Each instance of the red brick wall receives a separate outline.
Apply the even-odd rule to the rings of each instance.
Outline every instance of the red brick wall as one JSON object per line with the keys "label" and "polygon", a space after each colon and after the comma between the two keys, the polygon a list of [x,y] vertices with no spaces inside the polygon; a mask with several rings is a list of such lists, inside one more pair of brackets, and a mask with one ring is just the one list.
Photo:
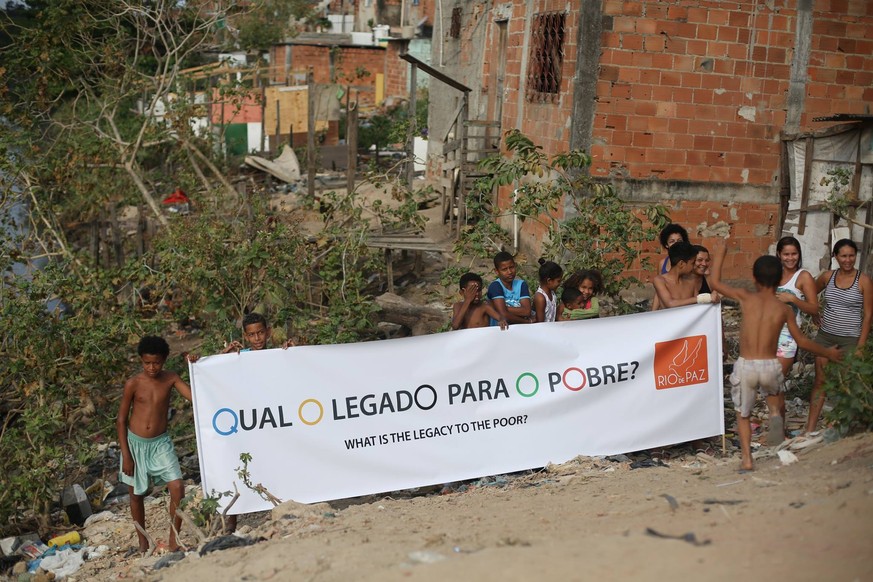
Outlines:
{"label": "red brick wall", "polygon": [[[604,0],[601,60],[598,72],[592,149],[594,176],[642,181],[656,185],[668,180],[689,190],[714,183],[760,189],[763,203],[717,201],[666,200],[674,221],[686,225],[695,243],[712,243],[709,227],[723,220],[730,227],[732,252],[725,274],[731,278],[747,278],[751,262],[779,237],[777,204],[781,133],[788,115],[787,99],[798,18],[793,0],[750,2],[703,0]],[[864,0],[815,0],[813,16],[813,35],[800,131],[826,127],[811,118],[839,113],[868,113],[873,99],[873,39],[873,2]],[[575,0],[567,11],[561,93],[555,104],[524,103],[521,130],[550,153],[568,149],[572,110],[578,7],[583,0]],[[509,26],[503,130],[516,127],[520,99],[524,99],[525,80],[521,76],[525,31],[533,16],[525,14],[525,0],[515,0]],[[522,239],[536,249],[542,237],[542,228],[527,220]],[[535,0],[534,12],[568,9],[565,1]],[[496,65],[486,61],[483,77]],[[500,198],[505,205],[511,192],[503,191]],[[729,191],[722,187],[720,197],[723,201]],[[700,234],[694,234],[699,224],[705,227]]]}
{"label": "red brick wall", "polygon": [[[779,169],[779,133],[786,121],[786,102],[797,19],[792,2],[757,3],[697,0],[673,2],[605,0],[606,21],[597,94],[598,100],[594,131],[599,144],[591,148],[596,160],[594,175],[625,175],[629,177],[771,185]],[[839,113],[863,113],[873,98],[873,40],[863,40],[873,35],[873,1],[820,0],[815,4],[812,50],[802,128],[813,128],[812,117]]]}
{"label": "red brick wall", "polygon": [[405,43],[395,42],[389,42],[385,56],[385,97],[408,97],[407,78],[409,63],[399,58],[400,52],[406,48]]}
{"label": "red brick wall", "polygon": [[230,96],[225,96],[223,102],[219,91],[216,87],[213,91],[211,110],[211,123],[215,124],[246,123],[254,123],[261,122],[262,118],[261,92],[258,88],[246,95],[240,95],[235,98]]}
{"label": "red brick wall", "polygon": [[[739,203],[729,202],[684,200],[672,202],[671,217],[674,222],[682,225],[687,229],[691,244],[700,244],[712,250],[714,243],[726,234],[731,235],[727,241],[728,253],[724,265],[724,276],[728,279],[751,279],[751,265],[758,257],[768,252],[769,246],[779,238],[778,227],[778,204]],[[642,256],[648,258],[653,266],[658,266],[667,255],[657,240],[647,245]],[[649,283],[656,273],[653,269],[634,268],[626,273]]]}
{"label": "red brick wall", "polygon": [[862,0],[817,0],[813,36],[805,109],[802,126],[820,126],[812,121],[812,117],[832,115],[838,113],[871,113],[870,108],[873,103],[873,2]]}
{"label": "red brick wall", "polygon": [[387,48],[377,47],[335,47],[333,78],[331,78],[330,47],[317,45],[278,45],[271,48],[271,82],[282,84],[286,81],[284,65],[286,50],[291,50],[291,68],[294,72],[307,70],[309,66],[313,66],[314,82],[322,84],[337,83],[351,86],[363,106],[379,105],[375,103],[377,75],[383,73],[385,85],[385,97],[407,97],[407,74],[408,64],[399,58],[401,43],[389,42]]}

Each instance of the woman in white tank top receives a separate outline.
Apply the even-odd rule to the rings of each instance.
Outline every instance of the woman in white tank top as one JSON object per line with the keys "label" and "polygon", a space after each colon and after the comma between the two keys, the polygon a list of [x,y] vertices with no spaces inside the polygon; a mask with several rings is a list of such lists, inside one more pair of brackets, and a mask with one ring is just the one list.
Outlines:
{"label": "woman in white tank top", "polygon": [[[815,281],[810,273],[802,267],[802,255],[799,241],[795,238],[788,236],[779,240],[776,249],[777,256],[782,264],[783,274],[776,292],[779,299],[791,306],[796,316],[798,325],[801,324],[801,312],[813,316],[818,315],[819,307],[816,291]],[[780,335],[777,356],[782,365],[783,375],[787,376],[796,357],[797,345],[785,325]]]}
{"label": "woman in white tank top", "polygon": [[[776,292],[777,298],[791,306],[795,314],[798,325],[801,326],[801,312],[814,316],[818,315],[819,306],[816,292],[815,281],[810,273],[802,268],[802,254],[800,244],[796,238],[788,236],[782,238],[777,242],[776,253],[783,267],[783,274]],[[777,358],[781,363],[783,375],[786,379],[796,358],[798,347],[786,324],[780,333],[777,348]],[[781,392],[779,396],[779,405],[780,413],[783,419],[783,427],[787,426],[786,419],[785,393]]]}

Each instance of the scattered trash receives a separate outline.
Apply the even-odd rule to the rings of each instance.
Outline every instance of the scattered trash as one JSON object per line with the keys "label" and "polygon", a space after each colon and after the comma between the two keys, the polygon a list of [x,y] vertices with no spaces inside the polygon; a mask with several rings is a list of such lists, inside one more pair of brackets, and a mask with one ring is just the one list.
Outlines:
{"label": "scattered trash", "polygon": [[242,547],[255,544],[259,540],[229,534],[217,538],[207,543],[200,549],[199,554],[201,556],[214,551],[219,551],[237,547]]}
{"label": "scattered trash", "polygon": [[86,519],[84,523],[84,527],[88,527],[96,523],[104,521],[115,521],[119,518],[112,512],[107,510],[99,513],[93,514]]}
{"label": "scattered trash", "polygon": [[778,456],[783,466],[784,465],[789,465],[794,463],[798,461],[797,456],[793,453],[789,451],[785,450],[778,451]]}
{"label": "scattered trash", "polygon": [[96,547],[86,547],[83,553],[83,557],[85,561],[98,559],[103,557],[109,550],[109,546],[105,545],[101,545]]}
{"label": "scattered trash", "polygon": [[606,459],[613,462],[629,462],[630,458],[626,455],[622,454],[617,454],[619,455],[615,455],[607,456]]}
{"label": "scattered trash", "polygon": [[185,558],[186,554],[182,551],[176,551],[178,552],[173,552],[164,556],[154,564],[154,569],[157,570],[168,567]]}
{"label": "scattered trash", "polygon": [[707,505],[735,505],[747,502],[744,500],[721,500],[709,498],[703,500],[703,503]]}
{"label": "scattered trash", "polygon": [[44,554],[50,548],[39,540],[34,541],[29,541],[22,544],[16,549],[16,553],[23,556],[29,560],[35,560]]}
{"label": "scattered trash", "polygon": [[739,480],[734,481],[718,484],[717,483],[716,487],[723,487],[732,485],[744,482],[744,478]]}
{"label": "scattered trash", "polygon": [[444,560],[446,557],[439,553],[430,551],[413,551],[408,554],[409,560],[414,564],[432,564]]}
{"label": "scattered trash", "polygon": [[190,205],[191,201],[186,194],[181,188],[177,188],[174,192],[162,200],[162,204],[166,206],[169,212],[181,214],[188,214],[190,210]]}
{"label": "scattered trash", "polygon": [[52,538],[46,543],[50,547],[58,547],[67,544],[72,545],[81,543],[81,537],[78,531],[70,531],[70,532]]}
{"label": "scattered trash", "polygon": [[804,502],[796,501],[797,502],[793,502],[789,503],[789,506],[793,508],[797,508],[798,509],[804,506],[805,504]]}
{"label": "scattered trash", "polygon": [[64,489],[62,495],[62,505],[71,522],[79,526],[83,526],[86,519],[92,515],[92,509],[85,490],[77,483]]}
{"label": "scattered trash", "polygon": [[675,512],[678,509],[679,505],[676,499],[672,496],[668,494],[661,494],[661,497],[665,498],[670,506],[671,510]]}
{"label": "scattered trash", "polygon": [[711,544],[711,540],[698,540],[696,536],[693,532],[689,532],[682,535],[673,535],[661,533],[651,528],[646,528],[645,533],[650,536],[668,539],[676,539],[690,543],[695,546],[702,546]]}
{"label": "scattered trash", "polygon": [[670,466],[659,459],[654,458],[652,459],[644,459],[632,462],[629,467],[632,469],[644,468],[657,467],[668,467]]}
{"label": "scattered trash", "polygon": [[8,537],[0,540],[0,554],[7,556],[11,556],[19,544],[18,539],[20,538],[14,537]]}
{"label": "scattered trash", "polygon": [[47,572],[53,573],[56,578],[63,578],[76,573],[81,567],[84,561],[83,550],[68,546],[61,548],[53,548],[49,550],[38,560],[29,565],[29,571],[36,571],[37,567]]}
{"label": "scattered trash", "polygon": [[284,147],[282,152],[279,157],[272,161],[262,157],[250,155],[245,157],[244,162],[249,165],[287,183],[292,183],[297,181],[301,178],[301,174],[299,162],[293,148],[289,147]]}

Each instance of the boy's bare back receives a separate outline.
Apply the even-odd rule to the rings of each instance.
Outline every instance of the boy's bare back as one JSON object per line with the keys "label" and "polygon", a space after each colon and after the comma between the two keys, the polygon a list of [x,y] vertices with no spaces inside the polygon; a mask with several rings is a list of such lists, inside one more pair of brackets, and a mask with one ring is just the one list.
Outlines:
{"label": "boy's bare back", "polygon": [[128,422],[128,429],[138,436],[145,438],[153,438],[166,432],[171,391],[174,386],[179,386],[181,394],[185,395],[183,386],[188,387],[175,372],[163,370],[153,377],[142,372],[129,379],[125,385],[122,405],[127,399],[132,408]]}
{"label": "boy's bare back", "polygon": [[742,311],[740,334],[740,356],[748,360],[772,359],[776,354],[780,332],[789,319],[793,319],[793,314],[789,306],[777,299],[774,291],[765,289],[754,293],[750,292],[737,297]]}

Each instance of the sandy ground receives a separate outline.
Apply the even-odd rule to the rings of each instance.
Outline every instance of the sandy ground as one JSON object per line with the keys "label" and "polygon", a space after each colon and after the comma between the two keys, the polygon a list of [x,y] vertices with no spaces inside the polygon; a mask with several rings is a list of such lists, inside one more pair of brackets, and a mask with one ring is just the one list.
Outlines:
{"label": "sandy ground", "polygon": [[[447,493],[376,497],[309,506],[282,507],[270,515],[246,516],[240,532],[247,537],[265,539],[255,545],[214,552],[200,557],[195,550],[167,569],[153,570],[159,556],[123,559],[123,550],[134,544],[133,531],[121,507],[119,521],[104,522],[103,530],[116,545],[106,557],[87,563],[74,577],[80,580],[144,579],[149,580],[314,580],[326,582],[352,580],[528,580],[537,578],[579,580],[659,580],[668,577],[704,580],[760,579],[873,581],[873,433],[794,451],[799,460],[786,466],[765,447],[760,447],[757,471],[739,475],[737,454],[717,458],[666,451],[667,466],[631,469],[629,461],[583,458],[536,472],[499,478]],[[148,508],[150,531],[166,528],[166,511],[158,500]],[[648,530],[671,536],[693,535],[693,541],[655,537]],[[196,545],[192,532],[183,532],[182,539]]]}

